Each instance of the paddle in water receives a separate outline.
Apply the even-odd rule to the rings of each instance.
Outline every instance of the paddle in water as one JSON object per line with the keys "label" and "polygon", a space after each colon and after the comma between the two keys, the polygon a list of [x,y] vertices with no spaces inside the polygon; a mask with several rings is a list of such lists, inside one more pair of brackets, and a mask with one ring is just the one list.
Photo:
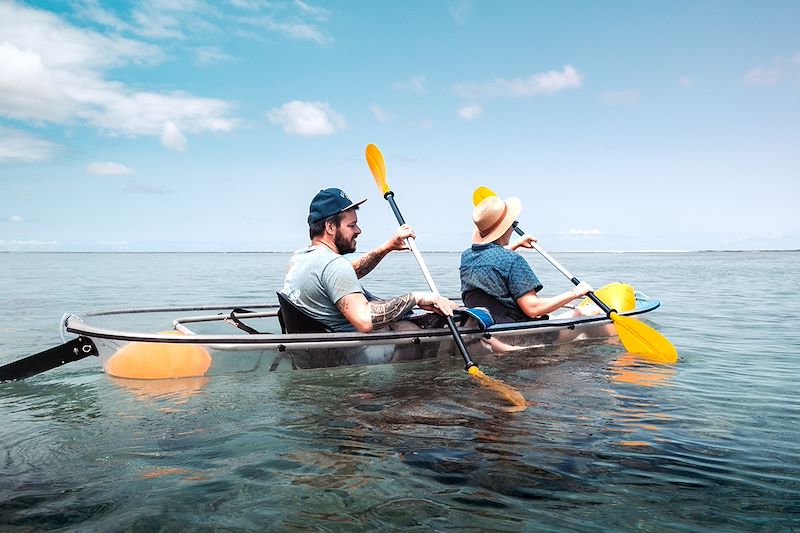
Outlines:
{"label": "paddle in water", "polygon": [[[504,383],[498,380],[485,375],[471,359],[467,351],[452,317],[446,317],[448,327],[459,350],[466,364],[465,368],[468,373],[479,381],[483,385],[490,388],[499,394],[515,406],[515,410],[524,410],[528,404],[520,393]],[[366,149],[366,160],[374,178],[385,198],[389,203],[399,224],[403,226],[405,222],[394,199],[394,194],[390,189],[387,181],[384,159],[379,149],[373,144],[369,144]],[[431,291],[439,295],[438,290],[426,266],[413,238],[409,237],[407,243],[415,258]]]}
{"label": "paddle in water", "polygon": [[[615,325],[620,340],[628,352],[634,353],[659,362],[672,363],[677,362],[677,351],[668,339],[646,324],[632,317],[620,316],[616,310],[610,308],[591,291],[586,295],[602,309]],[[581,282],[537,244],[533,242],[532,247],[573,283],[577,285]],[[498,196],[490,189],[482,186],[475,189],[473,196],[474,205],[478,204],[487,197]],[[514,229],[520,235],[524,235],[524,231],[515,222]]]}

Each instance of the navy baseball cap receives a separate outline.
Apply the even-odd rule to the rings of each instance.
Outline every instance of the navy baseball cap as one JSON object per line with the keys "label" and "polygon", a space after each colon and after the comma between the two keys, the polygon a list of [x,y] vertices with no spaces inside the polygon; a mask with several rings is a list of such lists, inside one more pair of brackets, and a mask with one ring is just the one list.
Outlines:
{"label": "navy baseball cap", "polygon": [[310,205],[308,219],[309,224],[317,222],[357,206],[365,202],[366,198],[354,203],[345,192],[337,188],[329,188],[320,191],[313,199]]}

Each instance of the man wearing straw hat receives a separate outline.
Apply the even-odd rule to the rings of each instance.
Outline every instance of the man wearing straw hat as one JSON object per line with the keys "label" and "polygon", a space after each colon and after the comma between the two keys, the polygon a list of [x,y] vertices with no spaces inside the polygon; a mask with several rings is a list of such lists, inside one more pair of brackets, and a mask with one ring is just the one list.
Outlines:
{"label": "man wearing straw hat", "polygon": [[521,211],[521,201],[513,196],[504,201],[497,196],[489,196],[474,207],[473,214],[474,229],[473,238],[474,244],[462,254],[460,269],[461,287],[464,304],[472,307],[483,306],[488,307],[496,323],[523,321],[542,317],[592,290],[591,286],[583,282],[568,291],[552,297],[541,297],[537,295],[543,286],[525,258],[513,251],[520,247],[532,248],[533,236],[525,235],[510,245],[510,235],[514,230],[514,223]]}

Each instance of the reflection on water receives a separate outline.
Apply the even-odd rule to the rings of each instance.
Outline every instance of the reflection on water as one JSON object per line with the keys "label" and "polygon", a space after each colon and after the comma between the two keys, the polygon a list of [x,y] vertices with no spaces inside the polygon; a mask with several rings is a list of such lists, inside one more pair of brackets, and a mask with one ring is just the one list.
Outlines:
{"label": "reflection on water", "polygon": [[190,397],[200,394],[209,381],[209,377],[198,377],[175,379],[143,380],[116,378],[108,375],[109,381],[131,392],[134,398],[140,401],[167,400],[175,404],[185,404]]}
{"label": "reflection on water", "polygon": [[676,374],[677,370],[674,366],[656,364],[649,361],[636,354],[623,352],[611,363],[611,380],[617,383],[627,383],[636,385],[649,387],[656,386],[669,386],[669,380]]}

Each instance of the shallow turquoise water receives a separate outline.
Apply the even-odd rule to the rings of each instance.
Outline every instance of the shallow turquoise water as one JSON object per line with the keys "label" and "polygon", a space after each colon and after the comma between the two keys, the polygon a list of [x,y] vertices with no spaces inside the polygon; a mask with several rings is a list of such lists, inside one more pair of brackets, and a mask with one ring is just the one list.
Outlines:
{"label": "shallow turquoise water", "polygon": [[[553,254],[577,276],[597,286],[619,280],[662,300],[662,307],[647,319],[681,352],[675,367],[656,366],[630,357],[618,343],[583,343],[479,360],[485,372],[516,387],[532,405],[522,413],[508,413],[501,402],[465,377],[460,360],[263,375],[242,375],[162,382],[133,382],[107,377],[93,359],[83,360],[21,382],[0,384],[0,520],[3,530],[121,531],[242,530],[362,531],[374,530],[541,531],[784,531],[800,528],[800,405],[797,382],[800,371],[800,288],[800,253],[721,253]],[[285,254],[24,254],[0,253],[0,364],[60,343],[58,324],[63,312],[140,306],[273,301],[289,256]],[[394,253],[367,278],[369,289],[384,296],[425,287],[411,255]],[[443,293],[456,295],[458,254],[425,254],[432,273]],[[527,256],[545,282],[545,295],[568,288],[568,281],[533,253]]]}

